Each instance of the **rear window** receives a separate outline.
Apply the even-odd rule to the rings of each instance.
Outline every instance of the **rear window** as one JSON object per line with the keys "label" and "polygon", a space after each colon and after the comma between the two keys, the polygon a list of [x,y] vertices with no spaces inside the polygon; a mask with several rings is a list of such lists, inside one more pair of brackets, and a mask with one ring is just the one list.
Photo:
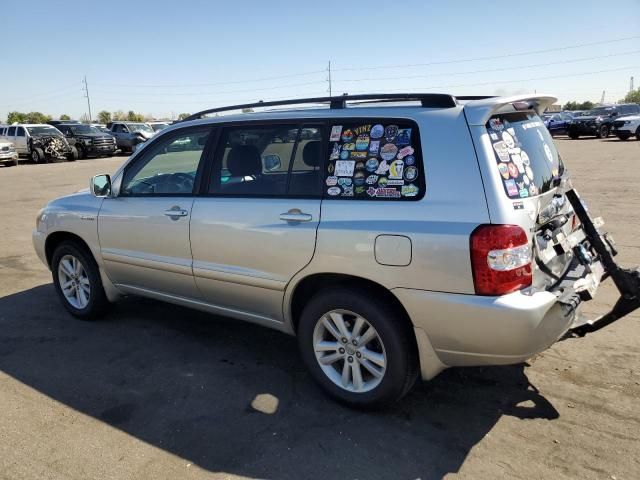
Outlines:
{"label": "rear window", "polygon": [[331,127],[328,151],[328,159],[324,179],[324,199],[394,200],[418,200],[424,196],[425,185],[421,151],[417,126],[406,121],[372,120],[335,122]]}
{"label": "rear window", "polygon": [[486,126],[492,146],[497,167],[502,179],[505,192],[509,197],[515,199],[536,196],[553,188],[554,180],[563,175],[564,166],[550,135],[543,122],[534,112],[513,112],[495,115],[490,119]]}

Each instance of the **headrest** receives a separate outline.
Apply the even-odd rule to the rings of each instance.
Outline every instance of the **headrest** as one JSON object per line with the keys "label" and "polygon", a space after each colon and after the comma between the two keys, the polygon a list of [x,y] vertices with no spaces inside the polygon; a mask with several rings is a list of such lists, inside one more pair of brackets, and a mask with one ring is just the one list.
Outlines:
{"label": "headrest", "polygon": [[259,150],[255,145],[240,145],[231,148],[227,158],[227,168],[233,176],[239,176],[241,177],[257,175],[262,173],[262,163]]}
{"label": "headrest", "polygon": [[322,152],[322,145],[321,141],[310,141],[303,147],[303,160],[306,165],[313,167],[319,167],[321,162]]}

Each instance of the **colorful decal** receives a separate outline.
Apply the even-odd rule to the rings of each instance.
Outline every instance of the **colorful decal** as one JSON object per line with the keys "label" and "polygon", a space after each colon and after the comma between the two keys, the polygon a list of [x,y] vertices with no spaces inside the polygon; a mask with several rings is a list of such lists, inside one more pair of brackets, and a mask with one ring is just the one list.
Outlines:
{"label": "colorful decal", "polygon": [[357,138],[355,143],[356,147],[356,150],[361,151],[367,151],[369,146],[370,137],[366,134],[360,134]]}
{"label": "colorful decal", "polygon": [[336,125],[332,127],[332,128],[329,141],[334,142],[336,142],[340,140],[342,131],[342,125]]}
{"label": "colorful decal", "polygon": [[329,195],[334,196],[338,195],[342,192],[341,191],[340,187],[335,186],[328,189],[327,192]]}
{"label": "colorful decal", "polygon": [[386,183],[387,186],[400,186],[405,184],[405,181],[401,179],[388,179]]}
{"label": "colorful decal", "polygon": [[335,166],[335,175],[339,177],[352,177],[354,173],[355,165],[355,161],[351,160],[337,160]]}
{"label": "colorful decal", "polygon": [[360,161],[356,163],[355,168],[356,171],[365,170],[365,163]]}
{"label": "colorful decal", "polygon": [[327,169],[329,174],[333,174],[334,170],[335,170],[334,165],[335,164],[329,164]]}
{"label": "colorful decal", "polygon": [[404,179],[408,182],[412,182],[416,179],[418,175],[418,171],[416,167],[412,166],[409,166],[404,169],[404,175],[403,173]]}
{"label": "colorful decal", "polygon": [[515,146],[515,142],[513,136],[509,133],[503,130],[502,135],[502,139],[508,148],[514,148]]}
{"label": "colorful decal", "polygon": [[348,150],[344,150],[340,153],[339,157],[341,160],[345,160],[349,159],[350,155],[351,152],[347,151]]}
{"label": "colorful decal", "polygon": [[414,151],[413,147],[409,146],[402,148],[398,153],[397,159],[402,159],[408,155],[411,155],[415,152]]}
{"label": "colorful decal", "polygon": [[386,198],[399,198],[401,195],[400,191],[394,188],[384,188],[380,187],[380,188],[369,187],[366,191],[367,195],[371,197]]}
{"label": "colorful decal", "polygon": [[354,193],[353,186],[345,186],[341,195],[341,196],[352,197],[354,196]]}
{"label": "colorful decal", "polygon": [[493,118],[489,120],[489,125],[491,129],[498,131],[503,131],[504,127],[500,119],[496,118]]}
{"label": "colorful decal", "polygon": [[378,175],[369,175],[366,179],[366,183],[370,185],[372,185],[376,183],[378,181],[379,177]]}
{"label": "colorful decal", "polygon": [[404,158],[405,165],[409,166],[415,164],[415,158],[413,155],[409,155]]}
{"label": "colorful decal", "polygon": [[365,158],[368,156],[367,152],[357,151],[352,151],[350,157],[351,158],[355,158],[359,159],[361,158]]}
{"label": "colorful decal", "polygon": [[330,176],[326,178],[326,182],[325,182],[327,186],[335,186],[338,182],[338,177],[334,176]]}
{"label": "colorful decal", "polygon": [[352,179],[347,177],[341,177],[337,180],[337,184],[340,186],[344,187],[351,186],[352,184]]}
{"label": "colorful decal", "polygon": [[356,172],[353,178],[353,182],[355,186],[360,186],[364,185],[366,180],[366,176],[365,173],[361,172]]}
{"label": "colorful decal", "polygon": [[497,141],[499,137],[498,136],[496,133],[492,132],[490,132],[490,134],[489,134],[491,139],[495,141]]}
{"label": "colorful decal", "polygon": [[401,195],[407,197],[415,197],[419,192],[419,188],[413,184],[409,184],[411,185],[406,185],[402,187],[401,191]]}
{"label": "colorful decal", "polygon": [[373,126],[370,132],[370,137],[373,139],[377,139],[381,138],[384,134],[384,129],[383,125],[378,124]]}
{"label": "colorful decal", "polygon": [[404,163],[402,160],[396,160],[391,163],[389,171],[389,179],[402,179],[403,177]]}
{"label": "colorful decal", "polygon": [[515,180],[507,180],[504,182],[506,189],[507,187],[507,192],[508,196],[513,197],[519,196],[518,195],[518,188],[517,188]]}
{"label": "colorful decal", "polygon": [[378,181],[378,186],[381,187],[386,187],[388,182],[388,181],[387,177],[380,177]]}
{"label": "colorful decal", "polygon": [[349,142],[353,139],[355,135],[353,131],[349,129],[347,129],[342,133],[341,138],[343,142]]}
{"label": "colorful decal", "polygon": [[507,164],[508,170],[509,168],[509,173],[512,178],[516,178],[519,176],[519,172],[516,165],[515,164],[510,162],[510,163]]}
{"label": "colorful decal", "polygon": [[397,135],[399,130],[398,126],[394,125],[390,125],[385,128],[385,132],[384,135],[387,142],[392,142],[395,138]]}
{"label": "colorful decal", "polygon": [[379,150],[380,142],[379,140],[371,140],[369,146],[369,153],[373,155],[377,155]]}
{"label": "colorful decal", "polygon": [[519,196],[522,198],[528,197],[529,195],[529,191],[525,188],[523,188],[519,190]]}
{"label": "colorful decal", "polygon": [[508,162],[510,158],[509,157],[508,149],[504,141],[499,141],[495,143],[494,142],[493,147],[501,162]]}
{"label": "colorful decal", "polygon": [[332,160],[337,160],[340,156],[340,144],[338,143],[334,143],[332,152],[330,155],[329,160],[334,161]]}
{"label": "colorful decal", "polygon": [[388,161],[393,160],[396,156],[398,152],[398,150],[397,146],[391,143],[387,143],[382,147],[380,151],[380,155],[382,159]]}
{"label": "colorful decal", "polygon": [[371,129],[371,125],[367,124],[369,125],[364,125],[354,128],[353,130],[356,136],[358,136],[366,134],[368,135]]}
{"label": "colorful decal", "polygon": [[395,142],[398,145],[407,145],[411,143],[411,133],[412,129],[408,128],[404,129],[399,129],[398,132]]}
{"label": "colorful decal", "polygon": [[375,173],[379,175],[386,175],[389,170],[389,166],[386,160],[382,160],[379,165]]}
{"label": "colorful decal", "polygon": [[519,173],[522,174],[526,171],[525,170],[524,165],[521,156],[522,155],[516,154],[512,155],[511,154],[511,159],[518,169]]}
{"label": "colorful decal", "polygon": [[365,167],[368,172],[374,172],[378,169],[379,161],[375,158],[371,158],[366,162]]}
{"label": "colorful decal", "polygon": [[498,169],[500,173],[504,179],[509,179],[509,170],[506,163],[501,163],[499,164],[498,165]]}
{"label": "colorful decal", "polygon": [[351,151],[355,150],[355,143],[344,143],[342,149],[344,150]]}
{"label": "colorful decal", "polygon": [[355,192],[355,194],[361,194],[365,192],[365,187],[363,186],[356,186],[354,190]]}
{"label": "colorful decal", "polygon": [[530,195],[533,196],[538,195],[539,191],[537,186],[533,183],[530,184],[529,191]]}

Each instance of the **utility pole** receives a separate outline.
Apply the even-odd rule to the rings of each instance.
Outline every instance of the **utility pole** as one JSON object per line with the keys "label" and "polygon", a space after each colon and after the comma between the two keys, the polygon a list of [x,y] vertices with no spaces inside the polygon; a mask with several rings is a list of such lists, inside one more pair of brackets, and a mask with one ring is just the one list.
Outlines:
{"label": "utility pole", "polygon": [[330,98],[332,95],[332,88],[331,69],[331,62],[329,59],[328,66],[328,79],[329,89],[328,89]]}
{"label": "utility pole", "polygon": [[84,84],[83,90],[86,94],[84,95],[87,100],[88,109],[89,115],[89,119],[88,123],[92,123],[92,117],[90,104],[90,100],[88,86],[86,76],[85,74],[83,81],[83,85]]}
{"label": "utility pole", "polygon": [[630,78],[630,93],[634,91],[634,78],[632,75]]}
{"label": "utility pole", "polygon": [[607,91],[603,90],[601,99],[600,104],[603,105],[604,105],[605,98],[605,94],[606,92]]}

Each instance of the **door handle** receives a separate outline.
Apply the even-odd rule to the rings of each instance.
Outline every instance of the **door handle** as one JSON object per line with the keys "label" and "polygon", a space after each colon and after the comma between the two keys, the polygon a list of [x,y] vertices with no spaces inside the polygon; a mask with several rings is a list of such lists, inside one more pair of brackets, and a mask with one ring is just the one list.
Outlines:
{"label": "door handle", "polygon": [[287,212],[279,214],[280,219],[287,222],[299,223],[300,222],[307,222],[312,220],[312,215],[307,213],[303,213],[300,209],[292,209]]}
{"label": "door handle", "polygon": [[164,215],[170,217],[175,220],[179,217],[183,217],[187,216],[189,212],[187,210],[183,209],[178,206],[175,206],[170,209],[164,211]]}

